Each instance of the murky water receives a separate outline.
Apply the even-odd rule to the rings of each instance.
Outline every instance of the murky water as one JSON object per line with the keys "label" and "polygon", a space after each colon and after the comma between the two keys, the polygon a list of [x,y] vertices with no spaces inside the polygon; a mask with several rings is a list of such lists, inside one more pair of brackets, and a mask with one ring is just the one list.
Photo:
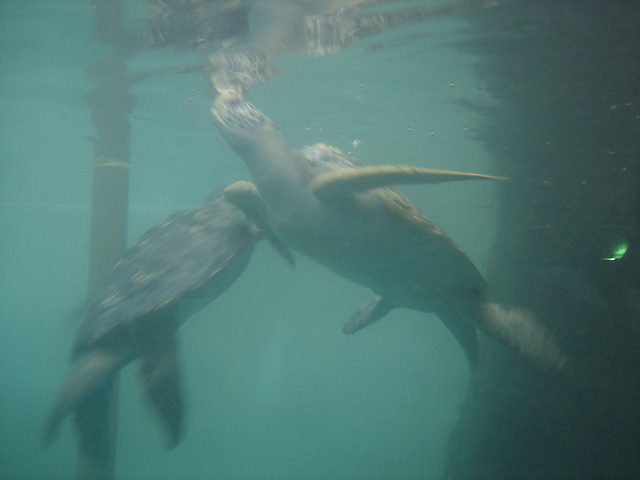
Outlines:
{"label": "murky water", "polygon": [[[436,316],[402,309],[353,336],[342,335],[341,327],[355,309],[372,294],[299,255],[294,272],[263,241],[243,276],[221,297],[189,320],[179,331],[188,405],[185,440],[173,451],[166,452],[164,431],[141,397],[135,362],[121,376],[116,477],[124,479],[382,479],[441,478],[444,474],[447,443],[471,378],[461,349]],[[85,72],[108,55],[109,48],[92,40],[94,13],[90,2],[8,1],[0,5],[0,152],[0,286],[0,476],[7,479],[73,478],[76,471],[76,444],[71,422],[67,420],[57,441],[43,451],[40,438],[46,413],[66,374],[78,311],[86,295],[93,154],[90,137],[95,134],[83,95],[97,85]],[[402,164],[500,175],[494,159],[476,136],[486,133],[486,119],[469,105],[491,105],[495,102],[477,68],[483,57],[458,46],[470,38],[470,18],[443,16],[382,34],[335,54],[315,59],[289,53],[277,60],[278,75],[251,89],[249,99],[274,120],[294,148],[323,141],[350,152],[369,165]],[[205,76],[171,69],[146,76],[132,85],[130,185],[128,243],[173,211],[198,207],[212,190],[250,176],[210,121],[211,96]],[[472,182],[434,186],[412,186],[401,189],[485,271],[495,238],[497,203],[494,184]],[[194,54],[140,49],[127,59],[130,71],[147,72],[168,66],[190,66],[202,60]],[[143,2],[131,3],[125,12],[127,28],[137,29],[148,12]]]}

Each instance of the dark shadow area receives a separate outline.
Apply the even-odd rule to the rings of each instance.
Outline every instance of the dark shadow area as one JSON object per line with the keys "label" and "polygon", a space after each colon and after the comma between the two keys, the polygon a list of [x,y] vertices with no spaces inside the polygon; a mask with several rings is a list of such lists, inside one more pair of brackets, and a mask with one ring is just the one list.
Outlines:
{"label": "dark shadow area", "polygon": [[497,161],[495,171],[511,178],[499,187],[499,213],[497,239],[488,277],[494,299],[531,309],[554,333],[570,358],[561,372],[538,372],[489,342],[483,344],[483,357],[450,440],[447,473],[449,479],[640,479],[640,239],[638,198],[640,155],[640,1],[512,1],[470,18],[472,26],[460,48],[479,56],[478,72],[496,103],[468,105],[484,115],[485,121],[477,135]]}

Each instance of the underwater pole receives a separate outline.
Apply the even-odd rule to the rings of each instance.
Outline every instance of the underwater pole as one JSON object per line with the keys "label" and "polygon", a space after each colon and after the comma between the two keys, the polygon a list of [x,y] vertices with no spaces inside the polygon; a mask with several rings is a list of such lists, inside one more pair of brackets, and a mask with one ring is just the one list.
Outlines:
{"label": "underwater pole", "polygon": [[[113,46],[113,51],[110,57],[87,69],[87,76],[100,82],[96,88],[86,94],[85,99],[91,110],[91,118],[95,128],[95,136],[92,140],[94,157],[91,214],[88,286],[89,299],[103,286],[113,266],[122,256],[126,248],[129,183],[129,155],[130,123],[127,116],[134,103],[128,92],[130,82],[125,79],[126,59],[133,46],[121,26],[122,5],[120,0],[93,0],[95,12],[94,23],[94,40]],[[110,404],[109,415],[105,429],[107,437],[101,452],[96,452],[86,438],[79,438],[77,478],[81,480],[113,480],[115,471],[118,393],[117,379],[110,399],[101,399]]]}

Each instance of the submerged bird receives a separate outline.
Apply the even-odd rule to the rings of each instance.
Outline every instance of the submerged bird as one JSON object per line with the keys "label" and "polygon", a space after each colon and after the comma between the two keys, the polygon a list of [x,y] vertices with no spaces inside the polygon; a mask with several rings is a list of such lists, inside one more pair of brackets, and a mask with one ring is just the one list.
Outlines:
{"label": "submerged bird", "polygon": [[402,307],[436,313],[463,348],[471,367],[476,364],[476,328],[481,330],[497,341],[544,367],[560,367],[566,360],[547,329],[528,311],[486,302],[487,285],[481,275],[466,255],[434,224],[392,185],[416,183],[438,183],[465,180],[501,180],[497,177],[402,166],[369,167],[334,147],[320,144],[297,150],[290,147],[272,120],[237,93],[228,92],[217,97],[212,112],[214,123],[232,148],[248,167],[254,182],[239,182],[225,189],[225,197],[240,208],[256,212],[285,245],[315,260],[348,279],[370,288],[376,295],[358,310],[344,327],[349,334],[382,318],[392,309]]}
{"label": "submerged bird", "polygon": [[139,358],[145,396],[160,414],[168,430],[171,446],[181,440],[184,405],[178,356],[176,330],[186,319],[224,292],[243,272],[259,239],[264,236],[270,239],[279,252],[292,262],[291,256],[277,239],[245,218],[242,212],[225,200],[222,191],[215,191],[200,209],[177,212],[144,233],[113,269],[104,287],[88,307],[74,346],[71,371],[60,391],[47,420],[44,440],[50,441],[64,418],[74,412],[82,444],[99,461],[109,449],[108,410],[115,378],[118,371],[133,360]]}

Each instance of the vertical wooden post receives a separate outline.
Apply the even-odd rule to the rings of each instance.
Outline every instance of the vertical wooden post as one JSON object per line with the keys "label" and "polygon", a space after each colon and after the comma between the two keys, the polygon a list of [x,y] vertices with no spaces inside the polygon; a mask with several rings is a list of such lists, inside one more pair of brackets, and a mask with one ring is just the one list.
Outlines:
{"label": "vertical wooden post", "polygon": [[[133,101],[128,92],[130,82],[125,79],[126,59],[131,49],[131,43],[121,27],[122,6],[120,0],[93,0],[95,11],[94,40],[113,46],[114,50],[110,57],[90,67],[87,71],[88,76],[99,81],[99,86],[87,94],[85,99],[91,110],[91,116],[95,129],[93,144],[94,155],[88,285],[89,298],[103,285],[113,266],[122,256],[126,248],[129,178],[129,151],[130,125],[127,115],[133,105]],[[103,451],[97,452],[89,447],[90,442],[83,438],[79,440],[77,479],[82,480],[113,480],[115,472],[115,463],[118,397],[118,383],[116,378],[112,398],[100,400],[110,404],[108,421],[100,435],[106,435]]]}

